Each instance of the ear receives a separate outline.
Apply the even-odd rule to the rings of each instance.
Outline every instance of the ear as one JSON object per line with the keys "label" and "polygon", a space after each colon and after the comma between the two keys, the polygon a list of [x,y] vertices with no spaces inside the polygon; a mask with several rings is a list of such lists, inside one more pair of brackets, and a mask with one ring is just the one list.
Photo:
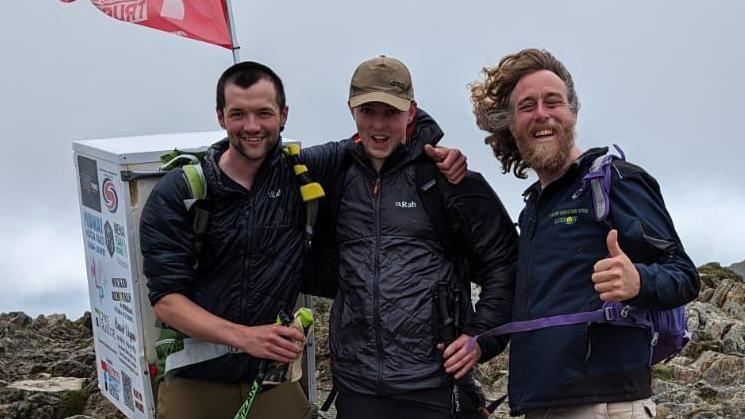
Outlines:
{"label": "ear", "polygon": [[407,125],[412,123],[414,121],[416,114],[417,109],[417,105],[416,102],[412,101],[409,108],[407,118]]}
{"label": "ear", "polygon": [[219,124],[221,128],[226,129],[226,125],[224,121],[224,113],[222,109],[216,108],[216,114],[218,121]]}
{"label": "ear", "polygon": [[285,105],[284,109],[281,110],[280,115],[280,131],[281,133],[284,129],[285,125],[286,124],[289,112],[289,107]]}

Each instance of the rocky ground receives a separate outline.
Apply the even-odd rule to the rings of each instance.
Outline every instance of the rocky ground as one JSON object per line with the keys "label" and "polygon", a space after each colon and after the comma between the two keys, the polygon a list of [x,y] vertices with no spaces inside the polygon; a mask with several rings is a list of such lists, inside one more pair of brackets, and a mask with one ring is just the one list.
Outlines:
{"label": "rocky ground", "polygon": [[[85,418],[119,419],[124,417],[99,393],[96,377],[90,314],[72,322],[61,315],[40,316],[34,319],[22,313],[0,314],[0,419]],[[714,263],[700,267],[702,290],[698,299],[687,306],[688,323],[694,339],[679,356],[653,369],[657,418],[745,418],[745,280],[734,271]],[[503,355],[477,368],[476,375],[489,398],[494,399],[506,393],[508,354]],[[318,342],[318,379],[322,402],[331,386],[326,346],[327,330],[320,326],[316,331]],[[320,318],[315,324],[325,326],[329,300],[317,300],[316,307]],[[507,418],[507,410],[504,404],[492,417]],[[327,418],[335,417],[333,410],[321,415]]]}

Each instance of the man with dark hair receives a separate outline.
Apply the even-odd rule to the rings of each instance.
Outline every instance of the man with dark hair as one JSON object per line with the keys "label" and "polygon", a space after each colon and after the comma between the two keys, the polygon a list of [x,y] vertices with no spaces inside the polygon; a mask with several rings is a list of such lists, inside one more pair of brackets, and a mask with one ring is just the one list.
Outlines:
{"label": "man with dark hair", "polygon": [[[519,217],[520,242],[513,322],[597,310],[604,302],[619,301],[641,309],[662,310],[680,306],[695,298],[700,288],[696,268],[685,252],[664,204],[657,181],[642,169],[621,159],[613,160],[611,168],[610,212],[604,222],[597,220],[593,202],[594,192],[585,177],[597,157],[605,155],[607,149],[579,150],[574,135],[579,105],[572,78],[563,64],[547,51],[527,49],[503,58],[495,68],[486,68],[484,80],[471,86],[474,111],[479,128],[489,132],[486,142],[491,146],[505,173],[512,171],[517,177],[525,178],[527,169],[535,170],[539,180],[524,193],[526,205]],[[513,414],[526,414],[526,418],[637,418],[654,417],[655,406],[651,399],[650,338],[646,329],[603,324],[581,324],[545,328],[511,335],[509,402]]]}
{"label": "man with dark hair", "polygon": [[[517,236],[512,221],[496,195],[479,173],[471,172],[456,186],[420,176],[420,164],[429,163],[424,150],[435,145],[444,135],[433,118],[416,106],[411,75],[403,62],[382,55],[359,64],[352,77],[348,104],[358,132],[346,144],[348,160],[334,186],[329,187],[327,204],[333,205],[331,225],[339,260],[339,286],[331,312],[329,336],[334,385],[339,392],[336,404],[339,419],[451,419],[457,411],[460,419],[483,417],[477,409],[482,406],[469,373],[474,364],[497,355],[506,345],[506,339],[485,339],[468,348],[468,338],[490,327],[509,321],[513,288]],[[446,214],[444,222],[452,233],[451,242],[444,241],[437,218],[429,212],[436,209],[424,195],[438,191],[442,194],[439,205]],[[471,281],[482,286],[475,312],[470,301]],[[458,336],[448,326],[448,317],[461,326]],[[458,247],[463,254],[450,253],[448,247]],[[438,348],[438,341],[450,345]],[[455,388],[453,378],[460,380]]]}
{"label": "man with dark hair", "polygon": [[[274,324],[280,309],[292,310],[298,295],[306,243],[306,216],[292,165],[282,154],[280,134],[289,116],[282,81],[270,68],[256,62],[242,62],[227,69],[218,82],[216,115],[220,126],[226,130],[227,138],[211,146],[202,165],[206,182],[209,223],[201,240],[202,250],[198,250],[191,214],[184,204],[191,196],[181,170],[170,171],[154,188],[143,210],[140,232],[144,274],[148,277],[149,297],[157,318],[197,342],[215,343],[214,348],[226,349],[224,355],[201,362],[188,364],[161,383],[158,398],[158,418],[232,418],[247,395],[261,359],[286,363],[300,356],[304,335],[295,329]],[[342,143],[327,143],[302,156],[316,180],[325,184],[334,178],[342,154]],[[445,159],[439,167],[453,179],[463,176],[457,173],[465,163],[457,151],[439,150],[432,154]]]}

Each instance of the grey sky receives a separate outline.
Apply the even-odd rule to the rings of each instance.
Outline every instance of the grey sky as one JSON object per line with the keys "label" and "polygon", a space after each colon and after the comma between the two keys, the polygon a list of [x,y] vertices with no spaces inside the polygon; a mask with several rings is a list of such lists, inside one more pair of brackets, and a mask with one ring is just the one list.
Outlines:
{"label": "grey sky", "polygon": [[[438,120],[446,133],[444,143],[461,148],[469,157],[470,167],[485,174],[515,218],[522,205],[520,194],[530,183],[501,173],[472,117],[466,84],[479,78],[481,66],[494,65],[502,55],[527,47],[547,48],[566,64],[573,74],[582,106],[579,118],[579,144],[583,149],[613,142],[621,144],[630,160],[643,166],[658,179],[678,230],[696,265],[717,260],[726,265],[745,259],[745,191],[742,159],[745,141],[740,124],[745,113],[745,49],[744,4],[740,1],[518,1],[417,2],[412,0],[260,2],[233,0],[242,58],[263,62],[274,68],[285,80],[291,114],[285,135],[310,144],[349,136],[355,131],[345,103],[350,73],[361,60],[383,53],[402,59],[412,71],[418,103]],[[3,195],[0,216],[0,311],[23,310],[32,314],[62,311],[76,317],[88,306],[81,232],[71,148],[73,140],[170,132],[215,130],[214,85],[219,74],[233,61],[228,50],[111,19],[98,12],[87,0],[65,5],[57,0],[4,0],[0,2],[2,57],[0,68],[0,119],[4,160],[0,168]]]}

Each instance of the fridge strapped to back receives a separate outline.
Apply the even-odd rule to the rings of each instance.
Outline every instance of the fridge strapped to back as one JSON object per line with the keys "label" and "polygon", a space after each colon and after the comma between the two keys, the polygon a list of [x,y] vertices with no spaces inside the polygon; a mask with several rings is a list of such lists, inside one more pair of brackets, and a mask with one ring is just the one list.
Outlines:
{"label": "fridge strapped to back", "polygon": [[[186,152],[199,152],[225,137],[224,131],[154,135],[77,141],[73,145],[73,156],[79,187],[79,197],[98,380],[99,389],[127,418],[155,418],[155,366],[157,359],[154,346],[159,335],[154,314],[147,297],[146,279],[142,272],[142,258],[139,247],[139,224],[141,212],[149,194],[161,176],[152,176],[161,166],[160,156],[177,149]],[[304,353],[302,385],[311,401],[316,399],[315,363],[315,341],[311,334]],[[311,307],[310,298],[302,295],[299,304]]]}

